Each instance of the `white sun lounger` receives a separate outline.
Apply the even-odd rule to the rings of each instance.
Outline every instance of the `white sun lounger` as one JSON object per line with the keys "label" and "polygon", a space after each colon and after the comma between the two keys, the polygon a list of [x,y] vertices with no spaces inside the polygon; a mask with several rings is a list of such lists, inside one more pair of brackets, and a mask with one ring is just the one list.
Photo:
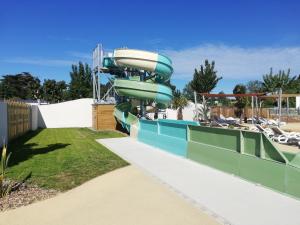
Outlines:
{"label": "white sun lounger", "polygon": [[255,124],[256,128],[261,132],[268,136],[270,138],[272,138],[274,136],[274,132],[269,128],[264,128],[260,125],[259,124]]}
{"label": "white sun lounger", "polygon": [[274,133],[274,137],[272,137],[273,140],[283,144],[286,144],[290,142],[295,142],[299,143],[300,139],[300,133],[294,132],[286,132],[282,130],[278,127],[273,127],[271,128]]}

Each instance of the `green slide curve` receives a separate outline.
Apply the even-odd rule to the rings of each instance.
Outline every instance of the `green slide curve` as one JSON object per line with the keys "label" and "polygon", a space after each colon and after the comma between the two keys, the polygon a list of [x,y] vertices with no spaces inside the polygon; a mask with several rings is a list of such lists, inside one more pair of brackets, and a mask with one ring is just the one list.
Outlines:
{"label": "green slide curve", "polygon": [[[115,74],[114,87],[118,95],[127,97],[130,99],[135,99],[144,101],[151,100],[163,105],[169,104],[172,99],[172,90],[164,84],[169,81],[170,77],[173,72],[172,61],[167,57],[157,53],[146,51],[131,49],[116,49],[111,57],[104,58],[103,63],[103,67],[108,69],[110,73]],[[114,111],[114,115],[120,124],[130,132],[130,126],[138,122],[138,118],[131,113],[132,107],[131,102],[124,102],[117,105]]]}

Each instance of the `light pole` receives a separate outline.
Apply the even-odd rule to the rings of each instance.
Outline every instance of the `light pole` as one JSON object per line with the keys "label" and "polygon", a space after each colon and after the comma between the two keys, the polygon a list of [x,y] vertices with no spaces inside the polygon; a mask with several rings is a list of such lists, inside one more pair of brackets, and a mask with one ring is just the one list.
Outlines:
{"label": "light pole", "polygon": [[279,92],[278,90],[279,96],[279,102],[278,100],[279,111],[278,126],[279,128],[280,126],[281,121],[282,107],[282,88],[279,88]]}

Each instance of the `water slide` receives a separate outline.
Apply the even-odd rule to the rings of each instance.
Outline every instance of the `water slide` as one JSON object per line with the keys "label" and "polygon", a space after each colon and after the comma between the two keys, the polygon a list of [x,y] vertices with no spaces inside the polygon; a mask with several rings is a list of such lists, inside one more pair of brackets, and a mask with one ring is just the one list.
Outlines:
{"label": "water slide", "polygon": [[139,120],[139,117],[143,117],[142,108],[141,106],[139,112],[133,110],[140,104],[142,106],[154,102],[158,105],[163,106],[168,105],[172,99],[172,90],[166,85],[173,71],[171,60],[164,56],[156,53],[138,50],[126,49],[116,49],[111,57],[103,58],[103,71],[114,75],[114,86],[120,98],[113,114],[120,124],[130,132],[131,136],[136,137],[139,141],[174,154],[182,156],[194,161],[240,177],[251,182],[257,183],[272,189],[292,196],[298,199],[300,198],[300,154],[289,153],[280,151],[265,134],[251,131],[232,129],[224,129],[201,126],[195,121],[161,120],[151,121],[144,119]]}
{"label": "water slide", "polygon": [[127,97],[123,102],[118,104],[115,109],[114,115],[120,124],[129,131],[131,125],[138,123],[138,118],[133,111],[135,106],[132,103],[132,99],[139,100],[141,104],[139,113],[142,117],[144,116],[143,107],[146,101],[154,101],[159,106],[164,106],[169,104],[172,99],[172,90],[164,84],[169,81],[170,77],[173,72],[172,61],[167,57],[157,53],[146,51],[130,49],[116,49],[111,57],[105,57],[103,61],[103,67],[108,69],[109,73],[115,75],[114,82],[114,87],[120,97]]}

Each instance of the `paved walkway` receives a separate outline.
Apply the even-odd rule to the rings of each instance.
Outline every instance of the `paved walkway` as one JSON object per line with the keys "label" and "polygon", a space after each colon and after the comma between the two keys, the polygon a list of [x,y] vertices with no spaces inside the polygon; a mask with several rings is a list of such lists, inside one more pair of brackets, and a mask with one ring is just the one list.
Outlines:
{"label": "paved walkway", "polygon": [[197,163],[189,160],[160,150],[139,142],[131,138],[127,137],[126,138],[110,139],[102,139],[98,141],[123,158],[133,164],[138,166],[179,192],[181,194],[194,202],[203,209],[217,215],[219,219],[231,224],[240,225],[300,225],[300,201],[255,184],[246,181],[234,176]]}
{"label": "paved walkway", "polygon": [[109,225],[212,225],[217,225],[216,221],[205,213],[201,211],[178,196],[151,176],[147,176],[134,166],[129,166],[98,177],[76,188],[61,194],[56,197],[24,207],[4,212],[0,212],[0,224],[7,225]]}

